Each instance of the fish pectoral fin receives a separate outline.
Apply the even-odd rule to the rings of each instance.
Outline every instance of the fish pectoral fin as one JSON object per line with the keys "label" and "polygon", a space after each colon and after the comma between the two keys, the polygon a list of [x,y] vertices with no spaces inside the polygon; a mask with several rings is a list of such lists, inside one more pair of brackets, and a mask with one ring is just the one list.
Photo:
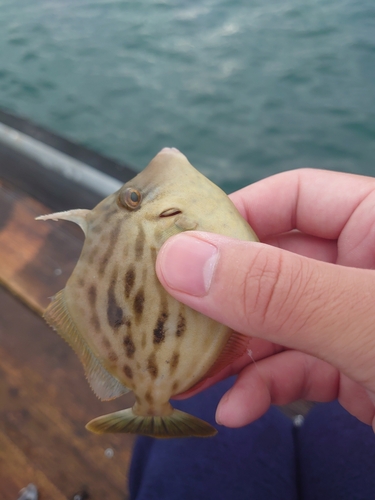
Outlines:
{"label": "fish pectoral fin", "polygon": [[70,315],[65,303],[64,294],[64,290],[60,290],[52,299],[44,314],[45,320],[72,348],[77,355],[84,366],[85,374],[90,386],[99,399],[104,400],[108,400],[116,398],[130,391],[124,386],[104,368],[101,363],[93,353],[78,330]]}
{"label": "fish pectoral fin", "polygon": [[182,214],[175,218],[175,226],[181,231],[194,230],[197,228],[198,224],[197,222],[187,216],[183,214]]}
{"label": "fish pectoral fin", "polygon": [[247,350],[249,342],[251,339],[251,337],[241,334],[237,332],[233,332],[229,338],[224,348],[215,362],[204,377],[205,378],[212,377],[219,372],[224,368],[239,358]]}
{"label": "fish pectoral fin", "polygon": [[85,427],[90,431],[97,434],[110,433],[129,433],[149,436],[157,438],[196,437],[209,437],[217,434],[217,430],[208,423],[198,418],[184,412],[174,409],[170,415],[164,416],[141,416],[135,415],[132,408],[123,410],[99,417],[90,421]]}

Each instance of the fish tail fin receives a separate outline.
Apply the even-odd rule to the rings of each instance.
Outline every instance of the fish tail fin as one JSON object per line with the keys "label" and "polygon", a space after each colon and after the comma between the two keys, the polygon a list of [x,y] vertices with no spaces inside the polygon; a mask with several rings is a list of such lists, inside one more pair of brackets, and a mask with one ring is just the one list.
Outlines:
{"label": "fish tail fin", "polygon": [[88,423],[85,427],[90,431],[97,434],[110,433],[130,433],[144,435],[158,438],[197,437],[207,437],[214,436],[218,431],[208,423],[187,413],[174,409],[172,413],[166,416],[141,416],[134,414],[133,408],[123,410],[95,418]]}

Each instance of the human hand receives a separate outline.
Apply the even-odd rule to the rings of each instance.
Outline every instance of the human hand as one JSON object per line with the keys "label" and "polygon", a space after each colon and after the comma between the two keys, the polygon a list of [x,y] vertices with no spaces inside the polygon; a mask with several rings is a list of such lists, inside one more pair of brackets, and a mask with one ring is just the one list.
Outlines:
{"label": "human hand", "polygon": [[186,232],[168,239],[159,253],[156,268],[159,279],[168,292],[180,301],[249,337],[249,346],[256,365],[247,353],[216,376],[183,395],[190,395],[231,374],[239,373],[236,383],[223,397],[218,406],[216,416],[218,422],[229,427],[243,426],[261,416],[271,404],[285,404],[300,398],[321,401],[337,399],[352,414],[375,428],[375,179],[355,175],[315,170],[303,169],[278,174],[247,187],[231,195],[233,202],[258,235],[261,243],[239,241],[218,235],[200,232]]}

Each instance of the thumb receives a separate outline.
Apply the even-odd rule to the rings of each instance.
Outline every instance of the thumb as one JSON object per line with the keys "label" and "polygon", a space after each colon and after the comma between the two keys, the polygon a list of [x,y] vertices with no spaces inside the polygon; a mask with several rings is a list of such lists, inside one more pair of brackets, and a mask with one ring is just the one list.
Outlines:
{"label": "thumb", "polygon": [[159,252],[156,268],[159,279],[168,292],[178,300],[239,332],[308,353],[329,362],[351,378],[371,390],[375,391],[375,369],[373,361],[375,354],[375,337],[374,332],[375,316],[373,304],[375,293],[375,275],[373,271],[340,266],[311,259],[260,243],[241,241],[210,233],[188,232],[169,238]]}

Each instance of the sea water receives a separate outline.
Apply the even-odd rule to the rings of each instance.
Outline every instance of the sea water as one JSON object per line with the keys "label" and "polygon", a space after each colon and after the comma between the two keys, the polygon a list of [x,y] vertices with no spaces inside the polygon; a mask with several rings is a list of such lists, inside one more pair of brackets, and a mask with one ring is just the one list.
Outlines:
{"label": "sea water", "polygon": [[175,146],[186,154],[193,164],[228,192],[273,173],[306,166],[375,175],[375,1],[369,0],[109,0],[0,0],[0,106],[30,119],[90,148],[127,163],[140,171],[163,146]]}

